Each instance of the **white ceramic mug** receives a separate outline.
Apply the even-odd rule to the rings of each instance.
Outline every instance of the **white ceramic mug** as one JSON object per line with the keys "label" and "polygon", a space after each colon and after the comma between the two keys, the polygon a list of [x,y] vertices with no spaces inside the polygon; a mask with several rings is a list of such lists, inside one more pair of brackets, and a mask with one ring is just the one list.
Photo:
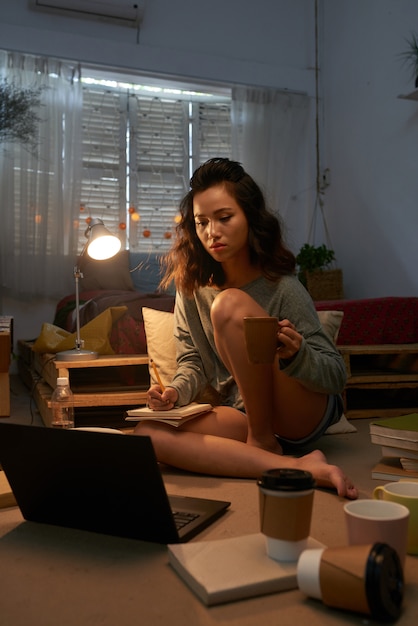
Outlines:
{"label": "white ceramic mug", "polygon": [[370,499],[360,499],[344,504],[344,510],[349,545],[373,544],[379,542],[388,544],[397,551],[403,566],[407,548],[408,523],[410,515],[409,510],[401,504],[384,500]]}

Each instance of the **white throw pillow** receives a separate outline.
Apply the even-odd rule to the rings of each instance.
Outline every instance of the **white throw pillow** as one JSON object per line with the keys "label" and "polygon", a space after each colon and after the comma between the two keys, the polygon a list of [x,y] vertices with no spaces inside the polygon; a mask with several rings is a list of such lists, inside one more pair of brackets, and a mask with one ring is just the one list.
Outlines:
{"label": "white throw pillow", "polygon": [[317,311],[319,319],[324,330],[331,338],[336,344],[339,332],[344,314],[342,311],[327,310],[325,311]]}
{"label": "white throw pillow", "polygon": [[326,435],[353,433],[357,432],[357,429],[349,422],[343,413],[339,421],[328,428],[325,432]]}
{"label": "white throw pillow", "polygon": [[[174,316],[172,312],[167,312],[145,307],[143,307],[142,311],[147,344],[147,350],[149,358],[153,360],[164,385],[168,385],[171,381],[176,371],[176,352],[174,338]],[[153,384],[157,384],[157,381],[152,367],[150,367],[150,377]]]}

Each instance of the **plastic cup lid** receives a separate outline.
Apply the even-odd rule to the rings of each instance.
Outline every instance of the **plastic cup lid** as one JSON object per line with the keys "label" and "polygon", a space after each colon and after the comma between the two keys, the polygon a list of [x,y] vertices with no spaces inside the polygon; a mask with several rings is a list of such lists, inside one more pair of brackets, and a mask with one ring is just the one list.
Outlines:
{"label": "plastic cup lid", "polygon": [[315,485],[314,479],[311,473],[307,471],[295,469],[279,468],[281,469],[275,469],[264,472],[258,482],[258,485],[266,489],[285,491],[300,491],[312,489]]}
{"label": "plastic cup lid", "polygon": [[383,543],[375,543],[372,548],[369,555],[366,566],[365,585],[367,598],[371,616],[377,621],[386,622],[395,621],[400,614],[403,598],[404,586],[403,569],[397,552],[387,544]]}

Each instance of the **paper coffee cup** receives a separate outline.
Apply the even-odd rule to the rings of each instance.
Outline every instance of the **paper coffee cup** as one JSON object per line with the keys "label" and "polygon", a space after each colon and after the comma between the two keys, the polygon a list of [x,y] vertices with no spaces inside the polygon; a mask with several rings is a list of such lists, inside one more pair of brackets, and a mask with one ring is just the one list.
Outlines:
{"label": "paper coffee cup", "polygon": [[297,581],[299,589],[308,596],[322,600],[327,606],[370,615],[373,619],[384,622],[393,621],[399,616],[403,599],[404,582],[402,566],[396,551],[386,544],[378,543],[371,545],[361,545],[311,550],[305,550],[300,556],[297,567]]}
{"label": "paper coffee cup", "polygon": [[402,481],[389,483],[383,486],[379,486],[374,489],[373,496],[375,499],[395,502],[407,507],[410,513],[408,528],[407,547],[407,554],[418,555],[418,481]]}
{"label": "paper coffee cup", "polygon": [[266,364],[273,363],[277,348],[277,334],[279,329],[277,317],[244,317],[244,332],[248,358],[251,364]]}
{"label": "paper coffee cup", "polygon": [[306,548],[310,530],[314,493],[313,487],[315,483],[311,473],[300,470],[286,469],[279,469],[266,471],[258,482],[259,494],[260,531],[265,535],[267,555],[279,561],[296,561],[301,553]]}
{"label": "paper coffee cup", "polygon": [[344,504],[344,510],[349,545],[364,545],[379,542],[386,543],[397,551],[402,564],[404,564],[407,546],[409,511],[406,507],[398,503],[383,500],[369,499],[361,499]]}

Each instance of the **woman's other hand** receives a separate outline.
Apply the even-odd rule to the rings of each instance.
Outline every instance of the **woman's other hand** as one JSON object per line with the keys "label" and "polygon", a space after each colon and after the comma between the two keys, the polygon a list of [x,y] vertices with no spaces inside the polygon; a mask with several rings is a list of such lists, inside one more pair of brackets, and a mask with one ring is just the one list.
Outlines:
{"label": "woman's other hand", "polygon": [[297,354],[300,349],[302,342],[302,337],[293,324],[289,320],[285,319],[278,322],[279,326],[279,330],[277,335],[278,343],[278,351],[280,359],[291,359]]}

